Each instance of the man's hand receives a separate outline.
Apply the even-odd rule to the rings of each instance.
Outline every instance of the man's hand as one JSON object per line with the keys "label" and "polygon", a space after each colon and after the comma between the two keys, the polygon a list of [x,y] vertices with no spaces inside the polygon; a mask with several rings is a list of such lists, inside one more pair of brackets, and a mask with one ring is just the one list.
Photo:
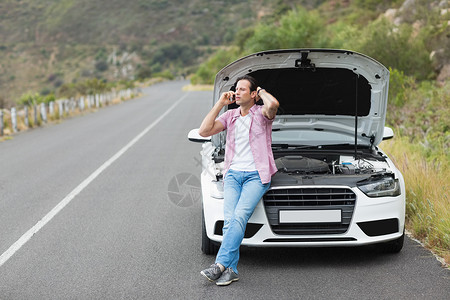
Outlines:
{"label": "man's hand", "polygon": [[235,95],[235,94],[233,91],[223,92],[218,102],[222,105],[222,107],[233,103],[236,102]]}
{"label": "man's hand", "polygon": [[220,132],[224,130],[223,124],[219,121],[215,119],[223,107],[235,102],[236,101],[234,97],[234,92],[230,91],[229,92],[225,92],[220,96],[219,101],[215,104],[211,110],[204,119],[201,125],[199,130],[199,134],[204,137],[211,136]]}
{"label": "man's hand", "polygon": [[271,120],[275,118],[277,110],[279,106],[279,103],[275,97],[274,97],[264,89],[260,87],[257,88],[257,94],[256,99],[258,102],[261,98],[263,101],[264,105],[262,109],[262,114]]}

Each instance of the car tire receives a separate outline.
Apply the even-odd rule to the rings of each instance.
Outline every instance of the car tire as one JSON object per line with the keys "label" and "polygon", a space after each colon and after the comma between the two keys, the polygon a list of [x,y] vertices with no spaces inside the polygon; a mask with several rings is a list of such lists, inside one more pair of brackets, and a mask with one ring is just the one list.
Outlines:
{"label": "car tire", "polygon": [[380,250],[385,253],[399,253],[402,249],[404,244],[404,240],[405,234],[403,231],[403,235],[396,239],[379,245]]}
{"label": "car tire", "polygon": [[203,209],[202,211],[202,242],[201,249],[203,253],[209,255],[213,255],[217,254],[219,248],[220,247],[208,238],[206,230],[205,219]]}

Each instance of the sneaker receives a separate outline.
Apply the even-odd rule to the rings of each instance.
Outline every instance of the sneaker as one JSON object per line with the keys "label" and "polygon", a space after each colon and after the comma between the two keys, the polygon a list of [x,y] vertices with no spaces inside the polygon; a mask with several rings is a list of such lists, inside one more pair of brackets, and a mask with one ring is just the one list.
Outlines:
{"label": "sneaker", "polygon": [[230,284],[235,281],[238,281],[239,279],[238,275],[230,268],[227,268],[222,274],[218,280],[217,280],[216,284],[220,286],[225,286]]}
{"label": "sneaker", "polygon": [[208,280],[212,282],[218,279],[222,274],[222,272],[218,264],[212,264],[210,267],[200,272],[203,276],[205,276]]}

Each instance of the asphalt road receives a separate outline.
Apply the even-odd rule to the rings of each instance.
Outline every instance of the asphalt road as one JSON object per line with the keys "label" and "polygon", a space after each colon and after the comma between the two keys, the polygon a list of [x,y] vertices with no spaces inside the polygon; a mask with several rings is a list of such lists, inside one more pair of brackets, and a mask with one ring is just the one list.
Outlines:
{"label": "asphalt road", "polygon": [[[187,131],[198,126],[211,105],[212,92],[182,92],[181,87],[188,82],[168,82],[146,88],[142,97],[56,124],[18,134],[12,139],[0,143],[0,254],[10,253],[0,266],[0,299],[248,299],[450,299],[450,269],[444,269],[431,253],[408,238],[402,253],[395,255],[381,254],[369,247],[357,248],[319,248],[309,249],[287,248],[244,248],[241,253],[239,281],[227,287],[219,287],[206,281],[198,272],[213,263],[214,257],[201,254],[201,203],[197,192],[178,185],[183,178],[197,179],[200,172],[199,157],[201,145],[187,141]],[[173,195],[177,192],[191,195],[180,203]],[[44,217],[65,199],[65,205],[50,217]],[[36,229],[21,244],[19,239],[32,228]]]}

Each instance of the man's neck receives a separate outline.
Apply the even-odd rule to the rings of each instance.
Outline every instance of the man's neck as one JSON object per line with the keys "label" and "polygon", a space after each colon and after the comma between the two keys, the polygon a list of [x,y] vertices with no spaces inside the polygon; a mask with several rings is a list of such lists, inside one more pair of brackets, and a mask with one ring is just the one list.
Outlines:
{"label": "man's neck", "polygon": [[249,105],[244,107],[244,106],[241,105],[240,107],[241,109],[240,114],[241,112],[241,116],[246,116],[249,112],[251,108],[252,107],[256,104],[254,103],[250,103]]}

